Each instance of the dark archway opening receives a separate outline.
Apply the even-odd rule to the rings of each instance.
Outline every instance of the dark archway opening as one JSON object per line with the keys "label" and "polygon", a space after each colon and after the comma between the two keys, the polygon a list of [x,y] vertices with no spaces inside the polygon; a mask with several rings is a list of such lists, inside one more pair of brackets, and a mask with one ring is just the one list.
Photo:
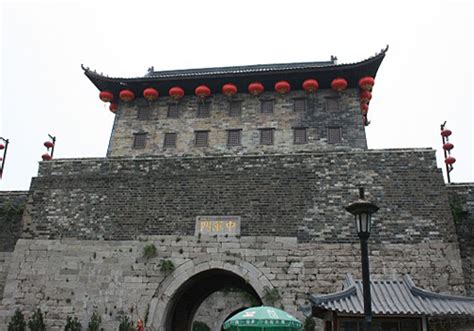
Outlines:
{"label": "dark archway opening", "polygon": [[[250,307],[243,307],[241,308],[236,310],[229,314],[225,319],[226,322],[229,318],[230,318],[242,311]],[[224,329],[225,328],[221,327],[221,331],[224,331]]]}
{"label": "dark archway opening", "polygon": [[200,273],[190,278],[179,288],[170,300],[165,323],[166,327],[166,331],[191,331],[193,317],[196,311],[204,300],[210,295],[215,292],[227,288],[237,288],[250,294],[261,304],[261,299],[251,285],[238,275],[228,271],[220,269],[212,269]]}

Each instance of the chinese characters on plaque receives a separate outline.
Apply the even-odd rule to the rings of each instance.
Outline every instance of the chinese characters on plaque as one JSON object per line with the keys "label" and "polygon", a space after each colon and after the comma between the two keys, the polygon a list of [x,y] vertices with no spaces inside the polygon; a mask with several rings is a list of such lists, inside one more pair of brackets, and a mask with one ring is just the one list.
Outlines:
{"label": "chinese characters on plaque", "polygon": [[210,235],[240,235],[240,216],[196,216],[196,229],[195,234]]}

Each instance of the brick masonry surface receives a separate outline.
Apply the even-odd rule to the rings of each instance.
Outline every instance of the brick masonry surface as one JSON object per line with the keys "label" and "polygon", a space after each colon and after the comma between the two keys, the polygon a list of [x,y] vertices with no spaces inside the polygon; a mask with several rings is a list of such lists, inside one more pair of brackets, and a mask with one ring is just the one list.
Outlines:
{"label": "brick masonry surface", "polygon": [[351,216],[344,210],[344,206],[358,198],[357,186],[364,185],[369,196],[381,209],[374,217],[373,241],[384,243],[427,243],[431,241],[453,242],[457,240],[441,171],[436,167],[434,151],[429,149],[413,150],[383,150],[332,152],[302,154],[230,157],[168,158],[164,157],[55,160],[41,163],[38,177],[33,178],[29,201],[25,215],[25,238],[64,238],[122,240],[135,239],[141,235],[194,235],[196,215],[233,215],[241,217],[241,235],[295,236],[299,242],[350,243],[357,241]]}
{"label": "brick masonry surface", "polygon": [[447,185],[451,206],[455,214],[455,224],[458,237],[460,250],[465,280],[466,290],[469,296],[474,296],[474,183],[460,183],[458,184],[449,184]]}
{"label": "brick masonry surface", "polygon": [[[238,94],[231,99],[242,102],[241,116],[229,117],[229,98],[221,94],[210,97],[205,101],[210,102],[210,117],[198,119],[197,110],[201,100],[194,96],[186,96],[179,103],[179,118],[167,118],[168,105],[176,102],[168,97],[161,98],[151,104],[140,98],[131,103],[121,103],[117,111],[107,156],[168,155],[227,155],[276,152],[285,153],[331,149],[368,148],[359,105],[359,90],[349,89],[341,93],[330,90],[321,90],[309,97],[304,91],[293,91],[283,97],[274,92],[265,92],[258,98],[245,94]],[[208,147],[194,147],[194,130],[209,130],[209,138]],[[227,133],[229,129],[242,129],[241,146],[227,147]],[[261,145],[259,132],[260,128],[274,128],[274,145]],[[308,144],[294,144],[293,129],[302,127],[307,129]],[[328,127],[342,127],[342,141],[338,143],[328,143]],[[133,149],[134,133],[147,132],[145,149]],[[164,148],[164,133],[177,133],[176,148]],[[273,114],[261,113],[261,100],[273,100],[274,104]],[[294,111],[294,98],[306,98],[306,110]],[[337,97],[339,109],[328,108],[328,100]],[[138,119],[139,108],[151,113],[147,119]]]}
{"label": "brick masonry surface", "polygon": [[[94,309],[101,315],[105,330],[117,329],[119,316],[126,314],[134,319],[146,317],[148,325],[162,331],[163,307],[179,290],[186,281],[195,275],[215,268],[226,270],[243,278],[258,292],[264,304],[268,304],[263,293],[265,288],[277,288],[280,298],[270,304],[282,308],[303,320],[299,307],[308,303],[307,293],[330,293],[340,289],[346,273],[352,273],[356,278],[360,278],[360,252],[358,244],[348,244],[298,243],[297,237],[249,236],[236,237],[180,236],[150,236],[131,241],[57,240],[19,240],[14,251],[4,297],[0,310],[0,330],[5,330],[7,321],[16,308],[21,308],[28,318],[34,309],[40,307],[46,314],[47,330],[59,330],[63,328],[67,316],[76,315],[85,327]],[[459,251],[455,243],[433,241],[429,243],[397,244],[371,243],[371,271],[373,279],[397,277],[409,272],[417,285],[426,289],[452,293],[464,293],[464,288]],[[149,259],[142,258],[144,246],[154,242],[157,248],[157,256]],[[160,263],[164,260],[171,260],[176,267],[170,275],[160,269]]]}

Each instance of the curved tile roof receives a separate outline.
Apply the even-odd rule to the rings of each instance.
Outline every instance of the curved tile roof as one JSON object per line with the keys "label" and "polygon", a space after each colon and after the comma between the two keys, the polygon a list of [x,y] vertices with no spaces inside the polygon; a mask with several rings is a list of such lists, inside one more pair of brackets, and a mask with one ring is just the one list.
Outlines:
{"label": "curved tile roof", "polygon": [[[371,280],[372,311],[374,315],[413,315],[444,316],[453,315],[474,316],[474,298],[441,294],[424,290],[415,286],[411,278],[407,274],[400,280]],[[340,313],[355,315],[363,315],[364,311],[363,306],[363,292],[362,281],[354,281],[350,275],[347,275],[344,285],[343,291],[327,295],[310,295],[309,299],[312,303],[313,311],[334,311]]]}

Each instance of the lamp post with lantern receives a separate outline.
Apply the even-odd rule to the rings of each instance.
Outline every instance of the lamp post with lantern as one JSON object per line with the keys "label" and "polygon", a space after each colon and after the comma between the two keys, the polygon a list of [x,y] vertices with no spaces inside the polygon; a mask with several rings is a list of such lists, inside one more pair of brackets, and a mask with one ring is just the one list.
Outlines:
{"label": "lamp post with lantern", "polygon": [[378,211],[379,207],[365,199],[364,192],[364,188],[360,187],[359,190],[359,200],[356,201],[348,205],[345,209],[355,217],[355,222],[358,236],[360,240],[361,248],[362,275],[363,287],[364,311],[364,331],[371,331],[372,313],[371,303],[370,282],[369,260],[368,251],[368,238],[370,237],[371,225],[371,215]]}

